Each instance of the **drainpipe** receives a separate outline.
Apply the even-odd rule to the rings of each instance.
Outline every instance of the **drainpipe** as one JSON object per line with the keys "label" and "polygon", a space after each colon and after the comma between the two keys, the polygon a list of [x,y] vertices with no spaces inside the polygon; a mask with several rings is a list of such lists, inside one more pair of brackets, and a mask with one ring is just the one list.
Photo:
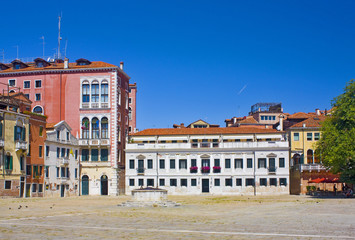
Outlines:
{"label": "drainpipe", "polygon": [[5,112],[3,112],[3,131],[4,145],[2,151],[2,157],[3,173],[3,177],[5,180],[5,121],[6,123],[5,118]]}
{"label": "drainpipe", "polygon": [[[253,187],[254,185],[254,196],[256,196],[256,168],[255,170],[256,162],[256,158],[255,149],[254,152],[254,159],[253,170],[254,182]],[[254,140],[256,139],[256,135],[254,132]]]}

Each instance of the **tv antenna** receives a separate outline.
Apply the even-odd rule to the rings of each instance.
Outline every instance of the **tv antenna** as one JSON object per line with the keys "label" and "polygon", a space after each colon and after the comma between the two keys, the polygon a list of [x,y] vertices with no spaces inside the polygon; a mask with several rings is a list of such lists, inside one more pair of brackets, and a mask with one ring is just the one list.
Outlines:
{"label": "tv antenna", "polygon": [[64,51],[65,55],[65,59],[67,56],[67,45],[68,41],[66,38],[65,43],[65,53]]}
{"label": "tv antenna", "polygon": [[43,35],[40,39],[44,40],[43,41],[43,60],[45,57],[45,38]]}
{"label": "tv antenna", "polygon": [[59,60],[61,58],[60,49],[60,41],[62,40],[61,35],[61,24],[62,12],[58,18],[58,53],[57,55]]}
{"label": "tv antenna", "polygon": [[17,45],[13,47],[16,47],[17,51],[17,58],[16,58],[18,61],[19,57],[19,46]]}

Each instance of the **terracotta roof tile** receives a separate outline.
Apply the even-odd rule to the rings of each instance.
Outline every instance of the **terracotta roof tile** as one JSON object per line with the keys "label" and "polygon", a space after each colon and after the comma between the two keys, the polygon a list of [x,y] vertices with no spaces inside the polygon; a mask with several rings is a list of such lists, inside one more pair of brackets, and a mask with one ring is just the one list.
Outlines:
{"label": "terracotta roof tile", "polygon": [[54,129],[54,126],[58,123],[47,123],[46,126],[47,129]]}
{"label": "terracotta roof tile", "polygon": [[[28,63],[29,67],[24,68],[20,69],[14,69],[11,67],[7,69],[0,71],[0,73],[4,73],[21,72],[33,71],[48,70],[63,70],[64,68],[64,63],[51,63],[51,65],[46,67],[37,67],[33,64]],[[110,67],[115,68],[118,66],[100,61],[94,61],[96,62],[91,62],[91,64],[85,65],[77,65],[74,61],[73,63],[69,63],[69,68],[67,69],[75,69],[104,68]]]}
{"label": "terracotta roof tile", "polygon": [[254,124],[258,124],[258,122],[252,117],[248,117],[250,116],[247,117],[244,119],[238,122],[239,123],[243,123]]}
{"label": "terracotta roof tile", "polygon": [[309,127],[307,128],[313,127],[311,128],[321,127],[321,122],[322,122],[327,118],[324,116],[313,116],[301,122],[297,123],[290,127],[291,128],[302,128],[305,123],[305,127]]}
{"label": "terracotta roof tile", "polygon": [[172,128],[150,129],[146,129],[136,133],[131,134],[131,136],[144,136],[167,135],[202,135],[223,134],[237,134],[260,133],[273,133],[280,132],[274,129],[264,129],[249,127],[237,128],[239,127],[229,127],[227,128]]}
{"label": "terracotta roof tile", "polygon": [[299,112],[295,113],[287,117],[287,119],[306,119],[312,116],[312,115],[302,112]]}

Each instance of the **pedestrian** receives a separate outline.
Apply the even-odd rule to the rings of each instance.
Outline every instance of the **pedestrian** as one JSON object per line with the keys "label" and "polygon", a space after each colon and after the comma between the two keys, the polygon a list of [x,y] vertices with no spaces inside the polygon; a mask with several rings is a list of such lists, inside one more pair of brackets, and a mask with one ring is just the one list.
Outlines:
{"label": "pedestrian", "polygon": [[334,196],[338,195],[337,194],[337,187],[335,183],[333,187],[334,192]]}

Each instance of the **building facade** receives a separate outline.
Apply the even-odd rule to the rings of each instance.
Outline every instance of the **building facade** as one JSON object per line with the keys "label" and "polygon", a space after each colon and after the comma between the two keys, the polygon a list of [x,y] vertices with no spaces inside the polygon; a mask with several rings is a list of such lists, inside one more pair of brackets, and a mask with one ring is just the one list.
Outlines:
{"label": "building facade", "polygon": [[130,194],[133,189],[149,186],[162,188],[168,190],[169,194],[198,194],[205,193],[233,195],[248,195],[289,194],[289,148],[283,132],[269,129],[248,128],[185,128],[163,129],[147,129],[131,135],[130,141],[126,148],[126,194]]}
{"label": "building facade", "polygon": [[101,194],[96,187],[102,176],[107,176],[109,195],[117,195],[124,192],[124,148],[129,129],[129,77],[123,70],[123,62],[120,67],[99,61],[94,62],[84,59],[79,59],[70,64],[68,58],[63,61],[49,62],[38,58],[32,63],[26,63],[16,60],[9,64],[2,64],[0,72],[0,82],[9,85],[15,93],[19,88],[32,102],[31,111],[48,116],[47,122],[59,122],[65,120],[72,129],[72,134],[78,138],[80,149],[83,161],[81,175],[90,182],[88,194],[93,195]]}
{"label": "building facade", "polygon": [[71,134],[71,128],[64,120],[56,124],[47,124],[47,139],[45,143],[45,196],[50,197],[59,197],[75,196],[79,195],[79,158],[80,160],[78,140]]}
{"label": "building facade", "polygon": [[136,100],[137,94],[137,84],[135,83],[133,84],[129,84],[129,133],[133,133],[138,131],[136,123],[136,104],[137,98]]}

